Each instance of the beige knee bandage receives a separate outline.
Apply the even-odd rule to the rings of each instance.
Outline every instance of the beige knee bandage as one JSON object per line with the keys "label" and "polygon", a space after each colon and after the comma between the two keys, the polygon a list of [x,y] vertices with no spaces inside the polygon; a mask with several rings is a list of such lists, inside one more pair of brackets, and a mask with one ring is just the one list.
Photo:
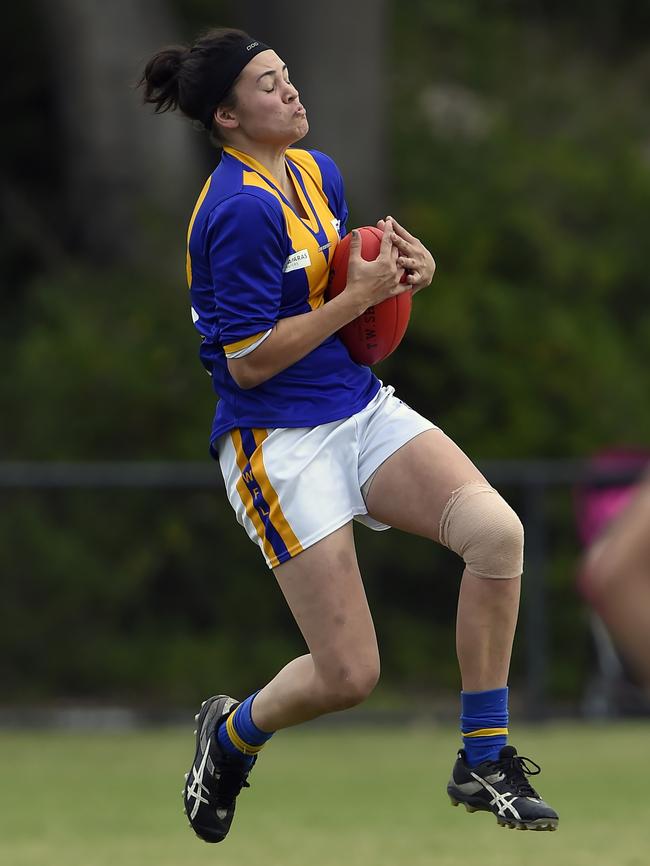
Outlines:
{"label": "beige knee bandage", "polygon": [[439,530],[440,542],[463,558],[468,569],[474,574],[480,577],[505,579],[519,577],[523,568],[523,527],[516,513],[494,489],[486,483],[477,481],[467,483],[453,492],[442,513]]}

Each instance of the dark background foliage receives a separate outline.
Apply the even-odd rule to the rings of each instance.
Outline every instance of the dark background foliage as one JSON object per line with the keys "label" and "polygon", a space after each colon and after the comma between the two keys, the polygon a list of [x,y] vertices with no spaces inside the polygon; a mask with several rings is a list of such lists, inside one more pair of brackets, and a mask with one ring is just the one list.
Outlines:
{"label": "dark background foliage", "polygon": [[[103,131],[90,89],[96,56],[77,50],[94,26],[67,1],[52,31],[43,5],[33,0],[11,6],[2,107],[7,126],[2,139],[0,264],[2,309],[0,343],[5,373],[0,382],[2,460],[204,460],[214,491],[2,491],[0,664],[4,702],[60,698],[178,704],[191,701],[213,687],[215,669],[229,671],[225,689],[257,687],[303,644],[259,554],[236,525],[205,449],[214,398],[198,359],[184,286],[184,232],[201,181],[218,157],[183,120],[125,113],[138,100],[131,87],[149,50],[214,24],[239,22],[233,5],[192,0],[138,4],[129,42],[116,44],[116,116]],[[609,445],[642,445],[650,440],[650,316],[647,300],[647,238],[650,234],[650,119],[648,113],[650,2],[587,2],[386,2],[382,92],[385,133],[380,212],[363,211],[351,171],[347,179],[353,224],[373,222],[389,209],[432,249],[439,267],[433,286],[417,297],[411,327],[399,351],[378,369],[404,399],[438,422],[474,459],[584,456]],[[399,533],[358,531],[359,554],[380,637],[387,691],[453,689],[458,685],[453,650],[453,621],[459,569],[454,556]],[[577,698],[589,667],[584,611],[573,588],[578,552],[569,490],[548,500],[551,552],[547,576],[551,601],[552,689],[557,698]],[[373,82],[350,81],[340,91],[340,102],[361,101]],[[344,167],[356,133],[353,127],[334,154]],[[525,673],[518,643],[512,680],[520,684]],[[82,27],[73,38],[60,21]],[[243,4],[249,21],[259,4]],[[78,90],[63,86],[68,74]]]}

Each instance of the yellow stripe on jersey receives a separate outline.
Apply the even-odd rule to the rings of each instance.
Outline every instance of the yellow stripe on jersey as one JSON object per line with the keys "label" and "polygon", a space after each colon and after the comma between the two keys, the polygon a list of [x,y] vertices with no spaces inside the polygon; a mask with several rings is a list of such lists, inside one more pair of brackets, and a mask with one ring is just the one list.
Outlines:
{"label": "yellow stripe on jersey", "polygon": [[[250,461],[254,477],[260,483],[263,496],[269,508],[269,516],[271,521],[292,557],[303,550],[302,546],[287,520],[281,508],[278,496],[269,479],[263,462],[262,444],[269,434],[265,429],[252,429],[257,448]],[[279,564],[275,559],[275,565]]]}
{"label": "yellow stripe on jersey", "polygon": [[[298,251],[306,249],[310,252],[311,265],[304,269],[308,285],[308,302],[311,308],[315,309],[324,303],[323,295],[327,282],[328,269],[324,267],[319,268],[316,254],[321,255],[318,251],[318,246],[312,233],[299,216],[282,199],[273,187],[265,178],[253,173],[245,173],[243,181],[245,186],[254,186],[264,189],[274,195],[281,205],[284,215],[288,234],[294,250]],[[326,277],[323,281],[323,272],[325,272]],[[322,291],[318,291],[322,284]]]}
{"label": "yellow stripe on jersey", "polygon": [[[287,158],[298,166],[301,171],[303,181],[313,208],[317,213],[330,245],[327,255],[327,269],[321,274],[319,279],[310,281],[310,293],[308,301],[312,309],[316,309],[324,303],[324,296],[329,278],[329,266],[339,240],[338,234],[332,223],[334,217],[323,189],[322,175],[319,167],[313,156],[306,151],[298,149],[290,149],[287,153]],[[294,181],[294,187],[307,213],[310,212],[309,204],[299,184]]]}
{"label": "yellow stripe on jersey", "polygon": [[333,213],[328,199],[323,188],[323,182],[321,170],[317,162],[308,151],[297,149],[290,149],[287,153],[287,157],[300,168],[309,195],[320,217],[329,239],[333,242],[329,252],[329,261],[330,265],[339,238],[337,230],[333,227],[332,220]]}
{"label": "yellow stripe on jersey", "polygon": [[508,728],[485,728],[467,733],[463,732],[462,734],[463,738],[468,738],[490,736],[497,736],[508,735]]}
{"label": "yellow stripe on jersey", "polygon": [[267,331],[262,331],[255,335],[227,345],[223,346],[224,351],[227,353],[237,352],[251,345],[261,338]]}
{"label": "yellow stripe on jersey", "polygon": [[[242,475],[240,475],[236,486],[241,499],[245,507],[247,515],[254,525],[259,537],[263,542],[264,551],[268,559],[278,565],[277,557],[273,548],[266,536],[264,525],[254,503],[253,497]],[[242,474],[245,470],[248,460],[244,450],[240,431],[235,429],[231,431],[231,440],[235,449],[237,464]]]}
{"label": "yellow stripe on jersey", "polygon": [[190,221],[187,233],[186,271],[188,288],[191,288],[192,276],[192,272],[191,259],[189,247],[190,237],[195,220],[199,210],[209,190],[212,179],[211,175],[206,182],[200,194],[193,211]]}
{"label": "yellow stripe on jersey", "polygon": [[[304,167],[297,157],[294,159],[289,156],[287,158],[300,168],[303,181],[308,191],[309,199],[306,196],[300,184],[292,177],[293,186],[305,212],[309,215],[309,222],[313,229],[317,230],[318,226],[318,222],[315,217],[318,210],[318,199],[324,198],[322,191],[322,176],[318,169],[318,182],[315,184],[311,175]],[[303,151],[294,151],[294,155],[301,153],[307,157],[314,163],[313,157],[309,154]]]}
{"label": "yellow stripe on jersey", "polygon": [[[300,149],[290,149],[287,154],[287,158],[297,165],[302,171],[304,181],[306,173],[312,183],[318,196],[328,205],[328,200],[323,190],[323,183],[321,170],[313,156],[307,151]],[[310,196],[312,195],[312,191],[306,182]]]}
{"label": "yellow stripe on jersey", "polygon": [[[295,163],[300,170],[311,204],[291,174],[294,190],[309,219],[303,219],[288,205],[284,202],[277,190],[282,188],[282,184],[268,172],[264,166],[248,154],[227,146],[223,149],[253,170],[253,172],[244,172],[243,185],[261,188],[274,195],[282,207],[288,234],[295,251],[306,249],[310,252],[311,265],[305,269],[308,286],[308,303],[312,310],[323,304],[329,277],[329,266],[339,238],[332,222],[334,215],[329,208],[327,199],[322,189],[322,175],[313,157],[305,151],[292,149],[287,152],[287,159]],[[324,256],[314,235],[318,230],[317,214],[330,245]]]}

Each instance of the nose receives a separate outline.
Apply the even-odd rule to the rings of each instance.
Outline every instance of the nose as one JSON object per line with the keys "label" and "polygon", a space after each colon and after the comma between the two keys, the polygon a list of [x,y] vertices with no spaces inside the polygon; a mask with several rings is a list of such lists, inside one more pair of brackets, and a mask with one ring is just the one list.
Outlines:
{"label": "nose", "polygon": [[286,91],[287,95],[287,101],[289,102],[294,101],[299,99],[299,93],[296,87],[292,83],[287,83],[287,87]]}

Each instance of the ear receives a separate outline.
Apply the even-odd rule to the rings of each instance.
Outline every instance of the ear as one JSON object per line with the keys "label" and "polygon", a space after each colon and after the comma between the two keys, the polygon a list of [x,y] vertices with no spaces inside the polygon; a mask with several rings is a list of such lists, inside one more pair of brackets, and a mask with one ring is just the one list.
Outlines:
{"label": "ear", "polygon": [[219,126],[230,129],[238,128],[239,124],[239,121],[231,108],[219,106],[215,109],[214,118]]}

